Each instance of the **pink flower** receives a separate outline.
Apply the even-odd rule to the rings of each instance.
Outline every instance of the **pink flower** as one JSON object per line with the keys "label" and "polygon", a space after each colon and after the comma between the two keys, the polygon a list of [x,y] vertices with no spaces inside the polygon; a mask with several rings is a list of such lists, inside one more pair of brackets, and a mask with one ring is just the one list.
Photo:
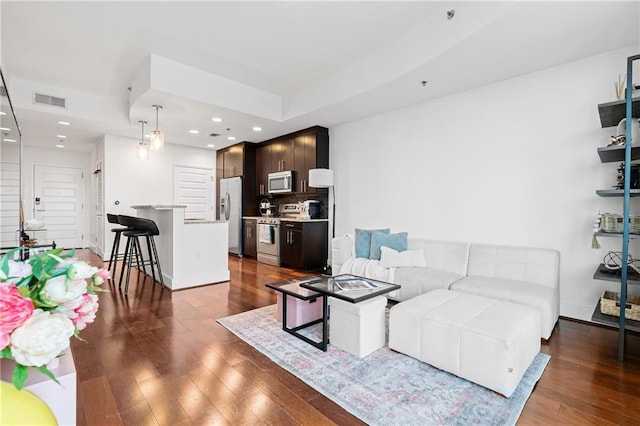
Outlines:
{"label": "pink flower", "polygon": [[0,349],[4,349],[10,342],[10,333],[33,315],[34,307],[32,300],[24,297],[20,294],[15,286],[10,284],[4,284],[0,286]]}
{"label": "pink flower", "polygon": [[100,285],[111,278],[111,274],[109,270],[104,269],[100,269],[93,275],[92,280],[93,284],[96,285]]}
{"label": "pink flower", "polygon": [[58,309],[58,310],[66,315],[72,322],[78,331],[83,330],[88,324],[92,323],[95,319],[99,304],[98,303],[98,297],[93,294],[83,294],[83,295],[71,301],[63,303]]}

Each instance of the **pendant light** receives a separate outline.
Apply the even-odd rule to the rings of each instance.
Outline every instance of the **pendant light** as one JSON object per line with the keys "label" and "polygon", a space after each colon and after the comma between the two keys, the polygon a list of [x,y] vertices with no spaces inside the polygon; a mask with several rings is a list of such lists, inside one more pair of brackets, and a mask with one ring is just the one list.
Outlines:
{"label": "pendant light", "polygon": [[150,145],[150,149],[153,151],[162,152],[164,149],[164,134],[158,130],[158,110],[164,108],[160,105],[153,105],[152,107],[156,109],[156,129],[151,134]]}
{"label": "pendant light", "polygon": [[144,137],[144,125],[148,123],[145,121],[141,120],[139,121],[138,121],[141,125],[142,130],[141,135],[141,140],[138,145],[137,150],[137,159],[140,160],[148,160],[149,158],[149,147],[147,143],[145,142]]}

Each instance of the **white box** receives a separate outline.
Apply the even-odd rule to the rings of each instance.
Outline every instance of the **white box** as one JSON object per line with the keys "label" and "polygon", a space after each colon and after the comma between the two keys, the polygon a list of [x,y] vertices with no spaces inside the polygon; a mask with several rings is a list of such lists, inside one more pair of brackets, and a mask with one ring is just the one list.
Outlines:
{"label": "white box", "polygon": [[[287,328],[293,328],[322,318],[323,312],[323,301],[322,296],[319,296],[315,299],[307,300],[303,300],[287,294]],[[279,323],[282,323],[283,300],[282,301],[283,294],[279,291],[277,294],[277,319]]]}
{"label": "white box", "polygon": [[331,297],[328,298],[329,308],[329,327],[330,331],[329,344],[362,358],[366,356],[385,345],[385,308],[388,301],[385,297],[380,296],[355,304]]}

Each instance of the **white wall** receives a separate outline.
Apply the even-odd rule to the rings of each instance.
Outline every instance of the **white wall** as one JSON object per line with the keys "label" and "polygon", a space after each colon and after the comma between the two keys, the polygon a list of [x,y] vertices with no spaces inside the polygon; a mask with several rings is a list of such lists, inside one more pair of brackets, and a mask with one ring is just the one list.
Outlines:
{"label": "white wall", "polygon": [[26,220],[34,217],[33,213],[34,191],[33,182],[35,165],[56,166],[72,167],[82,169],[84,174],[84,228],[82,231],[84,235],[84,243],[87,248],[89,246],[90,222],[90,210],[89,205],[91,186],[91,181],[90,177],[91,169],[91,154],[87,152],[70,151],[63,149],[48,149],[23,145],[22,178],[24,214]]}
{"label": "white wall", "polygon": [[[104,139],[104,152],[103,159],[105,224],[104,225],[104,247],[105,257],[109,256],[113,239],[113,233],[109,230],[115,226],[106,222],[106,213],[130,215],[135,216],[136,212],[130,206],[145,204],[173,204],[173,166],[177,165],[212,169],[215,177],[216,160],[214,151],[206,150],[171,144],[165,144],[165,149],[163,153],[150,152],[150,160],[138,160],[136,156],[137,140],[110,135],[106,135]],[[100,154],[95,154],[95,158],[100,158]],[[102,149],[101,143],[97,149]]]}
{"label": "white wall", "polygon": [[[590,249],[592,224],[598,210],[622,213],[622,199],[602,199],[594,191],[614,185],[617,164],[601,164],[595,148],[606,145],[615,128],[601,129],[597,104],[615,99],[613,83],[626,69],[626,57],[638,53],[637,46],[585,59],[469,91],[334,127],[330,132],[332,164],[336,183],[336,236],[359,228],[390,226],[393,232],[406,231],[413,237],[555,248],[561,252],[561,315],[588,320],[603,289],[617,289],[616,284],[591,279],[596,267],[608,250],[620,250],[620,240],[600,238],[602,250]],[[638,246],[632,245],[629,253],[640,258]]]}

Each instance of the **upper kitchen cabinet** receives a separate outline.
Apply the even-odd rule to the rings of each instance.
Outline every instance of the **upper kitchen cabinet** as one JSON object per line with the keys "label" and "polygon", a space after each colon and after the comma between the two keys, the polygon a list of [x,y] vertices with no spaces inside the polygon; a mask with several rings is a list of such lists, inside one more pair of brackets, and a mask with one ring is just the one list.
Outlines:
{"label": "upper kitchen cabinet", "polygon": [[286,137],[280,138],[271,143],[271,161],[270,172],[276,172],[294,170],[294,139],[288,136]]}
{"label": "upper kitchen cabinet", "polygon": [[256,188],[258,195],[267,195],[268,193],[267,179],[268,175],[271,171],[271,144],[265,144],[263,145],[259,145],[256,150],[256,170],[257,182]]}
{"label": "upper kitchen cabinet", "polygon": [[328,133],[328,129],[318,127],[307,133],[302,133],[294,137],[294,170],[296,171],[297,187],[297,192],[313,194],[317,192],[315,188],[309,187],[309,170],[316,168],[328,168],[329,164],[329,154]]}

